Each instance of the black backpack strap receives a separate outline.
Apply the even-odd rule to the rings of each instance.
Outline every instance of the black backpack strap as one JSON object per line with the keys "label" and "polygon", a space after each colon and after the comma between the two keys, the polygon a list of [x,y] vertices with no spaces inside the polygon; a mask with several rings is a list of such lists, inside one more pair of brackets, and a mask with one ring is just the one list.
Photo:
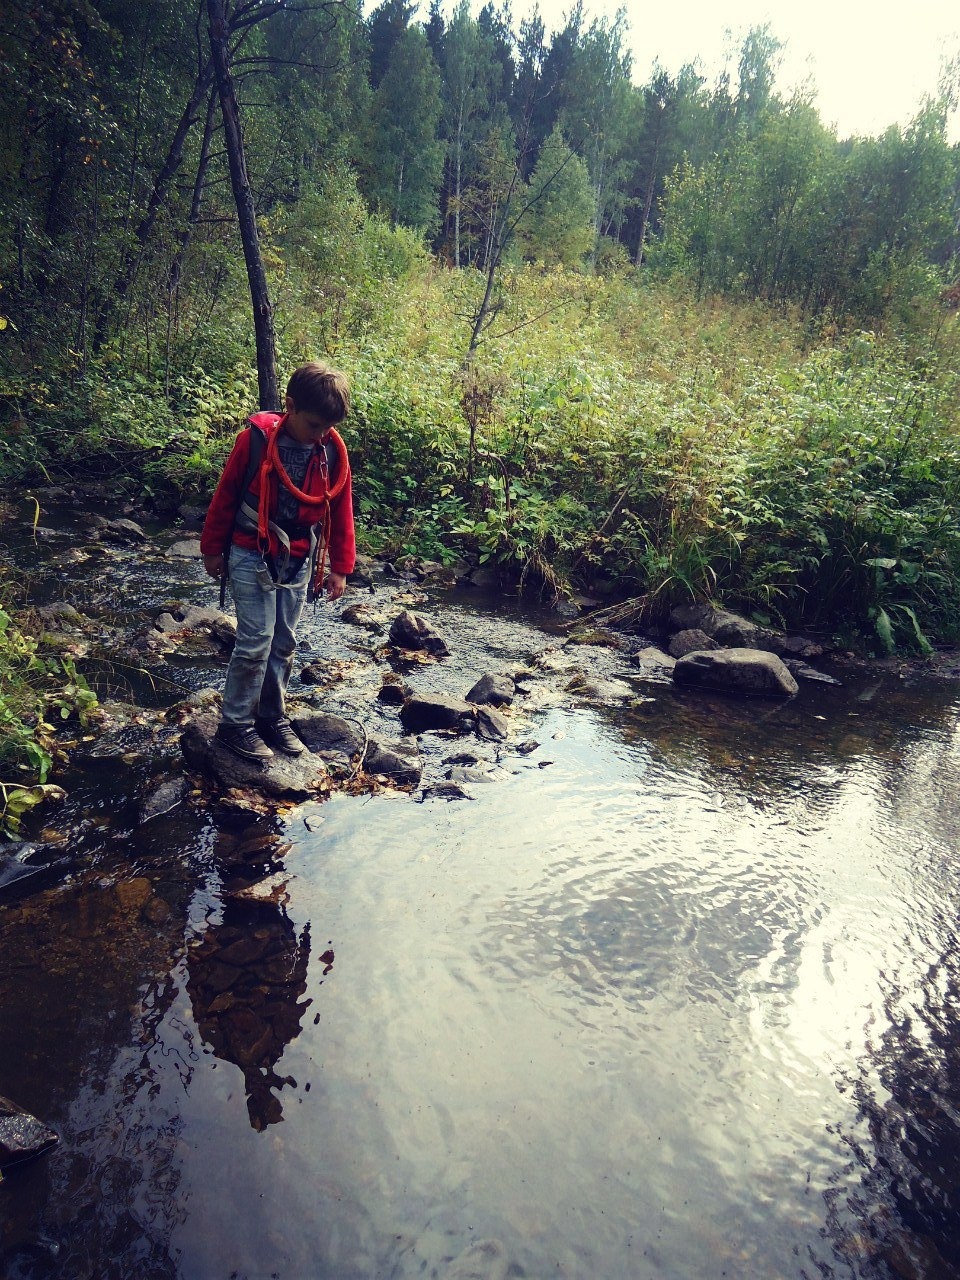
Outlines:
{"label": "black backpack strap", "polygon": [[242,486],[241,492],[244,496],[249,490],[253,480],[260,468],[266,448],[266,436],[260,428],[251,423],[247,427],[251,434],[249,459]]}

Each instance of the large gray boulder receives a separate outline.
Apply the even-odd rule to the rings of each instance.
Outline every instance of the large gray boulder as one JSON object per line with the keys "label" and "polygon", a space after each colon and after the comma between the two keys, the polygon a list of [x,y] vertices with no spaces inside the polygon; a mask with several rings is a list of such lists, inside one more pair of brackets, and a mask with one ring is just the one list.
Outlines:
{"label": "large gray boulder", "polygon": [[672,675],[677,684],[695,686],[757,696],[792,696],[798,692],[798,684],[781,659],[769,652],[745,647],[691,652],[677,661]]}

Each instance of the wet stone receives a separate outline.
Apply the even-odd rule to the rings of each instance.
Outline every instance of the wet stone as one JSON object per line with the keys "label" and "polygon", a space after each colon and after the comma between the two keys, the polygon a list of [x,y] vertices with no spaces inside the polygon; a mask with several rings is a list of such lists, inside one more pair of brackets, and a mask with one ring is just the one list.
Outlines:
{"label": "wet stone", "polygon": [[140,820],[144,822],[167,813],[179,805],[190,791],[189,780],[182,776],[163,780],[152,788],[141,803],[140,810]]}
{"label": "wet stone", "polygon": [[717,649],[719,645],[705,632],[697,628],[690,628],[675,633],[671,638],[668,646],[670,655],[677,659],[681,658],[692,652],[699,651],[708,651]]}
{"label": "wet stone", "polygon": [[638,651],[634,656],[634,661],[639,668],[642,675],[662,676],[671,673],[676,663],[676,659],[654,646],[646,646]]}
{"label": "wet stone", "polygon": [[102,538],[121,543],[144,543],[148,541],[148,535],[140,525],[130,519],[120,518],[109,522],[99,529]]}
{"label": "wet stone", "polygon": [[199,538],[177,540],[166,549],[167,558],[198,559],[201,554]]}
{"label": "wet stone", "polygon": [[392,673],[385,677],[377,695],[378,700],[383,704],[400,706],[411,693],[409,687],[398,677]]}
{"label": "wet stone", "polygon": [[404,704],[401,710],[401,722],[406,733],[417,733],[433,730],[454,730],[463,731],[472,724],[473,708],[464,700],[443,695],[412,695]]}
{"label": "wet stone", "polygon": [[144,877],[137,877],[127,880],[119,881],[115,887],[115,892],[121,907],[127,911],[139,911],[147,902],[152,894],[152,887],[150,881]]}
{"label": "wet stone", "polygon": [[513,679],[509,676],[487,673],[480,678],[472,687],[465,697],[468,702],[482,705],[487,704],[495,706],[510,705],[513,701],[516,691]]}
{"label": "wet stone", "polygon": [[454,800],[471,798],[458,783],[448,781],[433,784],[423,789],[416,798],[421,802],[434,799]]}
{"label": "wet stone", "polygon": [[341,612],[340,617],[343,622],[352,625],[380,634],[386,631],[388,624],[388,618],[386,614],[368,605],[356,604],[348,607]]}
{"label": "wet stone", "polygon": [[509,733],[509,723],[501,713],[492,707],[482,706],[476,709],[476,726],[478,735],[482,738],[495,741],[506,739]]}
{"label": "wet stone", "polygon": [[46,623],[55,623],[61,625],[82,625],[83,621],[82,615],[71,605],[65,602],[59,602],[42,606],[38,611],[40,617]]}
{"label": "wet stone", "polygon": [[297,734],[310,750],[327,762],[347,767],[356,754],[364,748],[364,736],[359,726],[341,717],[324,712],[304,709],[291,714],[292,724]]}
{"label": "wet stone", "polygon": [[798,692],[797,682],[782,661],[773,653],[747,648],[735,648],[706,652],[694,652],[677,661],[674,671],[675,683],[761,696],[792,696]]}
{"label": "wet stone", "polygon": [[389,638],[391,643],[397,647],[415,650],[422,650],[436,657],[449,657],[449,650],[444,640],[426,619],[405,610],[395,618],[390,628]]}
{"label": "wet stone", "polygon": [[418,785],[423,772],[419,753],[415,745],[404,743],[381,743],[371,740],[364,759],[364,769],[369,774],[384,775],[391,781],[401,785]]}
{"label": "wet stone", "polygon": [[783,657],[784,663],[796,679],[836,686],[841,686],[842,682],[830,675],[811,667],[802,660]]}

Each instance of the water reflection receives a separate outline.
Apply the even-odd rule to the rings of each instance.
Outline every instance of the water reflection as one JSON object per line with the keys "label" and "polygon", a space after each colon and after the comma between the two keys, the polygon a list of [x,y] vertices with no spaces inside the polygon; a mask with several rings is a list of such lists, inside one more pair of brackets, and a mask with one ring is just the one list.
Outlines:
{"label": "water reflection", "polygon": [[[228,902],[221,922],[209,925],[204,934],[192,941],[188,951],[188,991],[199,1033],[218,1058],[236,1064],[243,1074],[250,1123],[257,1132],[284,1119],[280,1091],[286,1086],[296,1088],[297,1080],[274,1071],[287,1045],[300,1034],[303,1016],[313,1000],[300,1000],[306,990],[311,944],[309,923],[298,933],[289,919],[279,908],[251,907]],[[321,957],[325,975],[333,965],[333,952],[329,950]]]}
{"label": "water reflection", "polygon": [[[62,1247],[57,1264],[18,1245],[16,1276],[146,1274],[188,1280],[239,1275],[321,1280],[468,1276],[480,1264],[519,1277],[719,1277],[942,1280],[959,1275],[960,966],[957,947],[960,760],[955,686],[914,686],[886,677],[841,690],[805,690],[791,703],[768,707],[659,688],[637,709],[607,711],[567,701],[539,713],[525,734],[545,744],[529,757],[502,753],[503,780],[464,805],[336,798],[317,812],[238,831],[225,820],[212,835],[174,944],[149,963],[131,963],[162,916],[144,884],[62,890],[72,912],[45,925],[53,900],[0,922],[0,945],[31,957],[25,970],[9,962],[3,991],[17,1016],[0,1013],[1,1087],[65,1130],[65,1146],[34,1187],[39,1228]],[[243,904],[229,894],[282,868],[291,872],[287,906]],[[492,650],[483,629],[459,614],[447,629],[479,665]],[[76,992],[98,1015],[78,1022],[79,1048],[58,1059]],[[63,927],[72,938],[44,979],[35,958]],[[100,969],[123,932],[123,981],[103,982]],[[508,654],[543,643],[514,631]],[[134,1006],[135,1018],[109,1018],[111,1008]]]}

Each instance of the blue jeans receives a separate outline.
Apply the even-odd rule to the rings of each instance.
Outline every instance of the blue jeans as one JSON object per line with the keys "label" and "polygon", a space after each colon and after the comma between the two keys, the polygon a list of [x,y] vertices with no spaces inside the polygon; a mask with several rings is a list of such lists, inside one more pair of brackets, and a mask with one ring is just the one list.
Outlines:
{"label": "blue jeans", "polygon": [[264,585],[263,571],[258,575],[263,562],[258,552],[231,545],[228,564],[229,583],[237,614],[237,638],[227,672],[223,697],[222,724],[234,726],[249,726],[257,719],[274,722],[285,714],[285,693],[290,678],[296,646],[296,628],[302,612],[308,587],[309,559],[291,562],[287,576],[289,582],[276,590]]}

